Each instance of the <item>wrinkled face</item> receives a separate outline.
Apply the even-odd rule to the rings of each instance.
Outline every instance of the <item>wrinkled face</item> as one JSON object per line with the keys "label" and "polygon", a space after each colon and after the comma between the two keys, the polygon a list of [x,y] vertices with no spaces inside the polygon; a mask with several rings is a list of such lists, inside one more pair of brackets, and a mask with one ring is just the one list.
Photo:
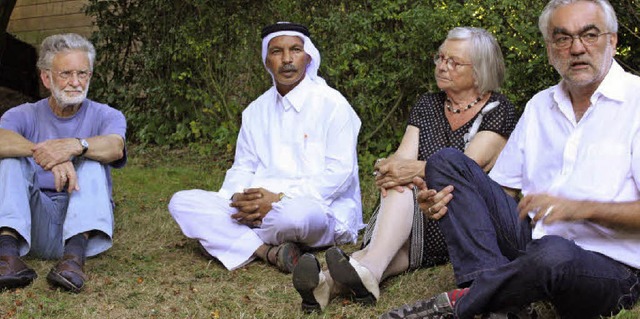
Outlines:
{"label": "wrinkled face", "polygon": [[280,94],[284,96],[303,80],[306,72],[306,68],[309,63],[311,58],[304,50],[304,44],[302,38],[295,36],[279,36],[270,40],[267,50],[267,54],[265,64],[273,76],[276,83],[276,87]]}
{"label": "wrinkled face", "polygon": [[50,70],[42,70],[40,75],[44,86],[50,90],[59,107],[64,107],[76,105],[82,103],[87,94],[91,75],[89,60],[86,52],[78,51],[68,51],[59,53],[55,55],[52,61],[52,66]]}
{"label": "wrinkled face", "polygon": [[455,92],[469,90],[476,86],[473,68],[469,54],[470,45],[468,40],[463,40],[447,39],[441,46],[437,55],[441,58],[436,61],[435,72],[435,76],[438,88],[444,91],[450,91]]}
{"label": "wrinkled face", "polygon": [[[552,13],[549,23],[550,41],[547,45],[547,51],[550,62],[568,85],[579,87],[592,85],[597,86],[606,75],[615,52],[617,41],[617,34],[607,34],[604,15],[600,7],[595,3],[584,1],[559,7]],[[560,42],[567,42],[568,37],[575,37],[567,48],[558,48]],[[582,40],[577,37],[596,39],[592,44]]]}

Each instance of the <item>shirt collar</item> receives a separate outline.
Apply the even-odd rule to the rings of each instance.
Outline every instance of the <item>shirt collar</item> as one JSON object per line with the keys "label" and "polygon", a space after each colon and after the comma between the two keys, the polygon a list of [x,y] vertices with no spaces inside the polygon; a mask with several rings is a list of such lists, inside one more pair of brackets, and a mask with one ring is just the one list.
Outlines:
{"label": "shirt collar", "polygon": [[621,83],[625,77],[625,72],[621,66],[614,60],[611,66],[609,71],[597,89],[592,98],[596,98],[601,95],[609,99],[622,102],[624,99],[626,87],[625,87],[624,83]]}
{"label": "shirt collar", "polygon": [[275,94],[276,101],[280,101],[286,112],[292,107],[294,108],[296,112],[300,112],[304,103],[305,98],[309,91],[309,88],[312,84],[311,80],[306,75],[301,82],[284,96],[280,95],[275,87],[273,87]]}

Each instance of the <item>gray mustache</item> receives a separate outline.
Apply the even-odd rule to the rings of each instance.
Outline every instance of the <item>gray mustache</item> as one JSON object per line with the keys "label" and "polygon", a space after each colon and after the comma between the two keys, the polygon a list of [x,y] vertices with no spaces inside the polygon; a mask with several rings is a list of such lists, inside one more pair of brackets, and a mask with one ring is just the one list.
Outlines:
{"label": "gray mustache", "polygon": [[292,64],[285,64],[287,65],[283,65],[280,69],[280,72],[295,71],[297,70],[295,66]]}

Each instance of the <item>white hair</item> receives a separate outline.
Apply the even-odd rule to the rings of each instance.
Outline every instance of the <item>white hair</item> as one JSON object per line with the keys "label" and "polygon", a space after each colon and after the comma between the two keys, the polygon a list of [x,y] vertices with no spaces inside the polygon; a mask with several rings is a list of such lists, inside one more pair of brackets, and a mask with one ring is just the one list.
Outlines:
{"label": "white hair", "polygon": [[449,31],[446,40],[468,40],[470,45],[469,55],[472,63],[477,87],[480,92],[497,91],[503,83],[505,76],[505,67],[502,53],[497,41],[493,35],[484,29],[472,27],[456,27]]}
{"label": "white hair", "polygon": [[39,58],[36,65],[41,70],[51,69],[54,58],[56,54],[63,52],[76,50],[85,52],[88,55],[90,71],[93,71],[93,67],[96,54],[95,48],[90,41],[80,35],[73,33],[68,33],[66,34],[60,34],[52,35],[44,39],[40,47]]}
{"label": "white hair", "polygon": [[559,7],[575,3],[582,1],[591,2],[599,6],[602,10],[604,14],[606,27],[608,32],[617,33],[618,31],[618,23],[615,11],[608,0],[550,0],[543,10],[539,18],[538,25],[539,29],[544,37],[545,41],[549,40],[551,36],[548,29],[551,16],[555,10]]}

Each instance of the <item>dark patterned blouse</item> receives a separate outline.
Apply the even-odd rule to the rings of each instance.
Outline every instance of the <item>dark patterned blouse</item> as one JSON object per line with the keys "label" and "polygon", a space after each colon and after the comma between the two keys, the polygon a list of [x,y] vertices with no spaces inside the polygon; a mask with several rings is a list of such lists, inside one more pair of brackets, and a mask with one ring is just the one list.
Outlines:
{"label": "dark patterned blouse", "polygon": [[[408,124],[419,128],[419,143],[418,160],[426,160],[437,151],[447,147],[452,147],[464,152],[466,143],[464,137],[469,131],[480,112],[457,130],[453,131],[446,118],[444,105],[447,95],[443,92],[431,93],[422,95],[411,110]],[[517,118],[514,107],[505,96],[498,93],[492,93],[489,99],[483,108],[498,100],[499,105],[484,115],[478,131],[492,131],[508,139],[517,122]],[[422,250],[422,266],[426,267],[446,263],[448,259],[447,247],[437,222],[429,219],[424,219],[422,247],[417,249]]]}
{"label": "dark patterned blouse", "polygon": [[[464,152],[465,146],[464,136],[469,130],[480,112],[468,122],[453,132],[445,115],[445,111],[444,104],[446,99],[446,95],[443,91],[438,93],[430,93],[422,95],[411,110],[408,122],[408,124],[419,128],[419,145],[418,160],[425,160],[436,152],[446,147],[452,147]],[[517,118],[514,106],[508,100],[505,96],[498,93],[492,93],[484,107],[495,101],[501,102],[498,106],[487,114],[484,115],[478,131],[492,131],[508,139],[517,122]]]}

